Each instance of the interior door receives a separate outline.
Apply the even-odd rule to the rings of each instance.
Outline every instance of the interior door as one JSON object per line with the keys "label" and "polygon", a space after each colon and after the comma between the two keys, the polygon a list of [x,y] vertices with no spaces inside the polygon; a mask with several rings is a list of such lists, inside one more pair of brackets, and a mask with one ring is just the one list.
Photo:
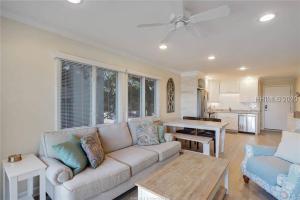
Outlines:
{"label": "interior door", "polygon": [[291,95],[290,92],[290,86],[266,86],[264,89],[264,125],[266,129],[270,129],[285,130],[287,129],[287,121],[288,115],[290,112],[291,106],[290,102],[285,99],[284,97],[288,97]]}

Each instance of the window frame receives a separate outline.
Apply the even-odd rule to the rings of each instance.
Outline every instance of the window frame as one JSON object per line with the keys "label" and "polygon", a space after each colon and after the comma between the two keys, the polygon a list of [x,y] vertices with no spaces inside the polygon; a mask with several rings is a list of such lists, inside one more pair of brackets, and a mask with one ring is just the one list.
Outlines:
{"label": "window frame", "polygon": [[[94,120],[95,120],[93,124],[98,125],[102,124],[97,123],[97,107],[96,103],[97,99],[97,69],[107,70],[108,71],[114,72],[118,73],[115,75],[117,76],[116,81],[116,98],[115,102],[116,110],[116,119],[114,123],[118,123],[120,118],[119,117],[119,113],[120,115],[118,108],[119,110],[119,98],[120,100],[119,84],[120,80],[119,79],[119,73],[118,71],[102,67],[94,66],[93,67],[93,68],[95,71],[92,75],[94,74],[95,77],[94,82],[92,79],[92,83],[96,84],[95,85],[95,87],[91,88],[95,90],[96,91],[91,93],[95,95],[95,97],[92,96],[92,97],[95,102],[95,104],[92,110],[94,110],[95,113],[93,114]],[[111,124],[109,123],[102,123],[105,124]]]}
{"label": "window frame", "polygon": [[[118,123],[122,121],[122,118],[120,108],[123,106],[120,106],[121,101],[120,101],[122,93],[120,90],[120,86],[122,81],[122,75],[121,77],[122,72],[115,69],[112,69],[108,67],[104,67],[93,64],[89,64],[88,62],[82,62],[75,59],[69,59],[65,58],[57,57],[55,65],[56,65],[55,70],[56,68],[55,77],[56,83],[54,88],[55,104],[55,119],[54,117],[55,129],[57,130],[70,129],[68,128],[62,128],[61,123],[61,83],[62,73],[62,60],[65,60],[70,61],[76,63],[81,63],[85,65],[89,65],[92,67],[91,82],[91,110],[90,112],[91,126],[94,126],[101,125],[96,123],[96,108],[97,94],[96,96],[97,90],[97,69],[102,69],[110,71],[113,71],[117,73],[116,88],[117,92],[116,99],[116,118],[115,123]],[[72,128],[76,128],[85,127],[87,126],[80,126],[76,127],[69,127]]]}
{"label": "window frame", "polygon": [[[146,118],[159,117],[160,113],[159,112],[159,79],[147,76],[139,75],[135,73],[128,73],[127,76],[127,108],[126,112],[127,114],[126,118],[127,117],[126,121],[133,119]],[[128,95],[128,79],[129,75],[139,77],[141,78],[141,95],[140,112],[140,116],[138,117],[129,117]],[[145,103],[146,105],[145,98],[146,98],[145,91],[145,83],[146,79],[149,79],[155,81],[154,107],[154,115],[150,116],[146,116],[145,114],[146,112],[146,108]]]}
{"label": "window frame", "polygon": [[[147,77],[144,77],[144,93],[145,99],[144,97],[145,102],[144,111],[145,116],[143,117],[150,117],[157,116],[158,112],[157,114],[158,109],[157,106],[158,100],[158,96],[157,98],[158,94],[157,90],[158,88],[158,80],[156,79],[151,78]],[[154,115],[148,116],[146,114],[146,79],[151,80],[149,81],[154,81]]]}
{"label": "window frame", "polygon": [[[61,130],[60,125],[60,103],[61,81],[61,69],[62,65],[61,60],[67,60],[93,66],[92,70],[96,71],[96,67],[114,71],[118,72],[117,73],[117,109],[117,119],[115,123],[126,122],[129,120],[128,115],[128,73],[134,75],[139,76],[143,78],[148,78],[156,80],[156,99],[155,111],[155,115],[151,116],[144,116],[145,111],[146,110],[142,109],[142,114],[139,118],[145,118],[160,117],[160,92],[161,90],[160,85],[161,77],[154,76],[127,69],[126,66],[121,66],[109,64],[101,62],[67,54],[60,52],[54,52],[53,56],[54,70],[54,86],[53,90],[54,94],[54,126],[55,130]],[[92,116],[92,122],[91,126],[96,126],[96,109],[94,108],[96,105],[95,99],[96,93],[95,94],[96,88],[96,82],[92,81],[92,99],[92,106],[91,112]],[[96,81],[96,74],[92,72],[92,78]],[[141,82],[145,85],[145,81]],[[79,128],[78,126],[73,128]]]}

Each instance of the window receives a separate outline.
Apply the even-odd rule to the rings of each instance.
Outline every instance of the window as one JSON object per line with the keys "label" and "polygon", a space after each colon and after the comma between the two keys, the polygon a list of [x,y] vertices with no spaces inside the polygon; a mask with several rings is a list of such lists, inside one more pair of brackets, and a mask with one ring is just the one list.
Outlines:
{"label": "window", "polygon": [[135,118],[147,116],[153,116],[158,113],[156,113],[157,108],[156,107],[156,99],[157,97],[156,92],[157,80],[138,76],[129,74],[128,77],[128,117],[131,118]]}
{"label": "window", "polygon": [[91,96],[91,82],[92,66],[88,65],[85,65],[68,61],[62,60],[61,77],[60,103],[60,128],[67,128],[83,126],[87,126],[91,124]]}
{"label": "window", "polygon": [[147,78],[145,78],[145,116],[151,116],[155,115],[156,93],[156,80],[151,79]]}
{"label": "window", "polygon": [[97,68],[96,91],[96,124],[111,123],[113,123],[117,121],[117,72],[100,68]]}
{"label": "window", "polygon": [[96,66],[88,65],[65,60],[61,60],[61,68],[60,93],[59,98],[60,105],[58,126],[62,129],[67,128],[86,126],[107,123],[114,123],[118,121],[117,113],[117,102],[118,90],[117,86],[118,80],[118,72],[101,68]]}
{"label": "window", "polygon": [[142,86],[141,81],[142,81],[141,77],[133,75],[128,75],[128,117],[131,118],[136,118],[141,116],[141,90]]}

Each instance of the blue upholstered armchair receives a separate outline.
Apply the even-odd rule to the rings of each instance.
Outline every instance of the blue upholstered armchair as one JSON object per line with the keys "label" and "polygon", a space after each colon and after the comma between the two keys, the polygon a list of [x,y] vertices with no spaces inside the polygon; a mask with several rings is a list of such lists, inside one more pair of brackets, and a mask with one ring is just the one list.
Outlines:
{"label": "blue upholstered armchair", "polygon": [[276,198],[280,200],[300,200],[300,165],[294,164],[274,156],[276,151],[276,147],[272,147],[255,145],[245,145],[245,157],[241,165],[243,176],[245,183],[248,183],[250,180],[254,182],[271,194]]}

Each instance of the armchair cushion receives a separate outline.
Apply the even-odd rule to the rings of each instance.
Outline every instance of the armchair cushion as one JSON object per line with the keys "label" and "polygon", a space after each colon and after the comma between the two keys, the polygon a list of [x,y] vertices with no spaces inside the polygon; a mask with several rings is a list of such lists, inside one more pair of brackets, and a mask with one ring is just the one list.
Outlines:
{"label": "armchair cushion", "polygon": [[275,156],[280,158],[284,159],[293,163],[300,164],[300,135],[299,133],[283,131],[281,141],[275,154]]}
{"label": "armchair cushion", "polygon": [[287,175],[289,171],[289,167],[293,164],[289,162],[273,156],[255,156],[249,158],[246,167],[248,171],[256,175],[267,182],[268,184],[272,185],[276,185],[277,183],[277,177],[279,174],[283,174]]}

